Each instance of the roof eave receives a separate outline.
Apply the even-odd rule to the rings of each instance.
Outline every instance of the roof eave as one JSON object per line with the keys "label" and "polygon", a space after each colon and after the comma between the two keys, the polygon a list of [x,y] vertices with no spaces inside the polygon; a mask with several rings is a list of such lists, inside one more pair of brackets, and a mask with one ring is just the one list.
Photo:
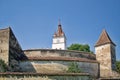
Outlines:
{"label": "roof eave", "polygon": [[116,46],[116,44],[112,42],[108,42],[106,43],[101,44],[97,44],[93,47],[96,47],[107,44],[114,44],[112,45]]}

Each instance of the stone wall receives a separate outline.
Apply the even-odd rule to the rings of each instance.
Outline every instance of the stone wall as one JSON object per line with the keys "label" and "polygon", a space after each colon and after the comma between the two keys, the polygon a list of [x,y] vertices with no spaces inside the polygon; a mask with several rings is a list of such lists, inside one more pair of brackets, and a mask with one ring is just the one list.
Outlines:
{"label": "stone wall", "polygon": [[96,58],[95,54],[93,54],[85,52],[75,51],[68,50],[64,50],[48,49],[32,49],[28,50],[24,50],[24,54],[28,57],[28,60],[25,60],[21,61],[20,65],[21,69],[21,71],[26,72],[35,72],[40,73],[38,72],[56,73],[54,72],[62,73],[66,73],[67,70],[70,63],[73,62],[78,62],[76,63],[80,66],[79,67],[82,71],[83,72],[87,72],[91,74],[92,76],[97,77],[99,76],[99,64],[96,60]]}
{"label": "stone wall", "polygon": [[1,29],[0,32],[0,59],[4,60],[7,65],[9,65],[9,28],[5,28],[7,29]]}
{"label": "stone wall", "polygon": [[22,61],[22,58],[25,58],[25,55],[24,55],[22,50],[17,40],[10,27],[9,27],[5,29],[1,29],[0,32],[0,59],[4,60],[8,67],[8,70],[11,71],[19,71],[20,67],[19,69],[19,63],[21,59]]}
{"label": "stone wall", "polygon": [[[72,62],[76,62],[79,66],[79,67],[82,71],[83,72],[90,73],[92,76],[97,77],[99,76],[99,65],[97,61],[96,62],[96,58],[95,54],[91,54],[86,52],[74,51],[65,50],[47,49],[37,49],[25,50],[23,51],[16,38],[13,32],[10,27],[9,28],[3,29],[0,30],[0,55],[1,53],[0,59],[3,59],[8,66],[8,72],[30,72],[41,73],[45,72],[46,73],[59,73],[63,74],[64,73],[69,74],[67,73],[66,73],[68,69],[69,64]],[[50,80],[52,79],[57,80],[61,80],[65,79],[72,80],[78,80],[83,78],[83,80],[84,80],[84,78],[89,80],[87,76],[87,78],[79,76],[80,75],[73,75],[77,77],[73,78],[75,77],[67,75],[66,76],[62,75],[63,76],[59,75],[59,77],[56,75],[53,76],[58,78],[52,78],[51,76]],[[2,75],[0,77],[2,79],[8,79],[15,80],[20,78],[22,76],[17,76],[17,77],[13,75],[13,76],[5,74],[8,76]],[[37,78],[33,75],[31,75],[30,78],[27,77],[29,80],[31,77],[32,76],[34,80],[35,79]],[[44,77],[38,76],[39,78],[36,79],[41,79]],[[37,59],[38,58],[40,59]],[[22,77],[23,79],[23,76]],[[49,79],[49,76],[48,77]]]}
{"label": "stone wall", "polygon": [[92,80],[92,79],[88,73],[84,73],[70,74],[62,73],[64,74],[48,74],[34,73],[0,73],[0,80]]}
{"label": "stone wall", "polygon": [[95,47],[96,54],[96,58],[99,63],[100,61],[100,76],[103,77],[109,77],[114,76],[112,77],[116,76],[112,74],[113,70],[115,70],[115,60],[116,62],[115,50],[112,44],[106,44],[104,45],[100,45],[102,46]]}
{"label": "stone wall", "polygon": [[69,67],[72,62],[74,62],[72,63],[76,62],[78,65],[81,71],[81,72],[90,73],[90,75],[94,76],[95,77],[99,77],[99,64],[96,62],[86,62],[74,61],[63,61],[65,60],[59,61],[53,61],[49,59],[48,61],[43,60],[45,61],[38,61],[40,60],[36,61],[35,60],[33,61],[28,60],[30,61],[23,61],[20,63],[21,71],[24,72],[29,72],[44,73],[66,73],[68,69],[68,65]]}
{"label": "stone wall", "polygon": [[32,49],[28,50],[24,50],[24,54],[28,57],[64,57],[62,56],[67,57],[74,57],[81,58],[85,58],[93,60],[96,60],[96,58],[95,54],[93,54],[86,52],[76,51],[68,50],[64,50],[50,49]]}
{"label": "stone wall", "polygon": [[20,70],[19,63],[25,56],[23,53],[21,46],[20,47],[19,43],[16,38],[15,35],[14,35],[12,30],[11,29],[10,27],[9,30],[9,63],[10,61],[9,65],[10,71],[19,71]]}

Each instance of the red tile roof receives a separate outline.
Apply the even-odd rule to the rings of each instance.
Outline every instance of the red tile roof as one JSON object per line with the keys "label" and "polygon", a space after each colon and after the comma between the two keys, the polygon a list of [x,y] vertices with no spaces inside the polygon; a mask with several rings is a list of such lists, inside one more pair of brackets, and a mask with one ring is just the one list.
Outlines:
{"label": "red tile roof", "polygon": [[98,46],[103,45],[109,43],[113,43],[111,44],[115,45],[109,36],[105,29],[104,29],[101,34],[96,44],[95,43],[95,47]]}

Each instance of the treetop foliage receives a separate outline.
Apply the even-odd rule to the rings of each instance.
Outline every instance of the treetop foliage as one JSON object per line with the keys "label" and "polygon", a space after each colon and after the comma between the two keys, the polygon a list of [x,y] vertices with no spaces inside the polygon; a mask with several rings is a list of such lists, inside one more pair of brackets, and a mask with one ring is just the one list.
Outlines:
{"label": "treetop foliage", "polygon": [[90,46],[87,44],[80,44],[74,43],[76,44],[72,44],[66,49],[71,50],[75,50],[88,52],[94,53],[91,51],[90,50]]}

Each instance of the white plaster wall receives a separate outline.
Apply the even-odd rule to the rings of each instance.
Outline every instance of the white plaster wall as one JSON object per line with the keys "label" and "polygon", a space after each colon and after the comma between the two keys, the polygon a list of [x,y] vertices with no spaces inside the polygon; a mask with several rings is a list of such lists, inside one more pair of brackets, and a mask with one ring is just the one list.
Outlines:
{"label": "white plaster wall", "polygon": [[58,38],[53,38],[52,49],[62,49],[62,50],[66,49],[66,42],[65,37],[56,37]]}
{"label": "white plaster wall", "polygon": [[66,47],[65,43],[60,43],[58,44],[52,44],[52,49],[60,49],[65,50],[66,49],[65,45]]}
{"label": "white plaster wall", "polygon": [[65,42],[65,38],[63,37],[56,37],[58,38],[53,38],[53,43],[58,43],[58,39],[60,43]]}

